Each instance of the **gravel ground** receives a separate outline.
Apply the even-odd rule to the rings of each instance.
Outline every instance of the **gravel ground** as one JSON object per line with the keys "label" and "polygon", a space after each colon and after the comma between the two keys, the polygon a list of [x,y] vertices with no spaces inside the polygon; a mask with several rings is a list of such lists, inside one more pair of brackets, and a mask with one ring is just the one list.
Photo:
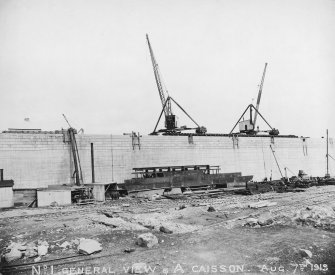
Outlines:
{"label": "gravel ground", "polygon": [[[0,273],[5,274],[32,274],[40,268],[44,268],[39,274],[114,274],[130,274],[133,263],[145,263],[149,273],[158,274],[315,274],[335,274],[335,186],[310,187],[305,192],[293,193],[270,193],[249,196],[231,195],[221,195],[217,198],[188,198],[181,200],[161,200],[149,201],[127,198],[95,205],[41,208],[30,209],[24,208],[9,209],[0,213],[0,252],[3,256],[9,251],[8,246],[14,243],[39,245],[43,240],[48,243],[48,254],[38,257],[22,257],[9,263],[2,259]],[[81,238],[97,240],[102,246],[102,251],[88,256],[79,255],[77,247]],[[158,244],[150,248],[137,246],[136,242],[138,235],[150,232],[158,238]],[[259,203],[270,205],[259,208],[251,208],[250,205],[259,205]],[[71,244],[66,247],[61,247],[65,240]],[[213,212],[207,211],[210,206],[214,208]],[[172,232],[163,232],[162,227]]]}

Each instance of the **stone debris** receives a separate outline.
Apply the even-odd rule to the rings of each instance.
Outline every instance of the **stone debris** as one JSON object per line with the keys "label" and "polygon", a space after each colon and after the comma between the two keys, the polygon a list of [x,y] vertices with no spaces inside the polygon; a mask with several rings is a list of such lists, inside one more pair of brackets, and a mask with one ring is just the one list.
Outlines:
{"label": "stone debris", "polygon": [[63,248],[71,247],[71,244],[67,241],[64,242],[59,246]]}
{"label": "stone debris", "polygon": [[248,218],[246,221],[245,225],[254,226],[256,226],[258,224],[258,220],[255,218]]}
{"label": "stone debris", "polygon": [[264,201],[260,201],[258,202],[249,204],[248,207],[251,208],[257,209],[258,208],[273,206],[277,205],[277,202]]}
{"label": "stone debris", "polygon": [[149,229],[153,230],[153,229],[156,227],[152,225],[148,225],[144,224],[143,226]]}
{"label": "stone debris", "polygon": [[91,239],[80,239],[80,242],[78,247],[78,251],[80,254],[89,255],[98,252],[102,251],[102,247],[100,243],[98,241]]}
{"label": "stone debris", "polygon": [[14,248],[9,251],[11,252],[6,253],[4,256],[6,262],[9,263],[13,261],[21,258],[22,256],[23,255],[21,251],[15,248]]}
{"label": "stone debris", "polygon": [[215,212],[216,211],[214,207],[212,206],[208,206],[210,207],[206,210],[209,212]]}
{"label": "stone debris", "polygon": [[[168,209],[164,211],[164,215],[156,212],[148,214],[149,213],[131,214],[126,213],[124,216],[127,220],[131,220],[132,222],[141,224],[146,229],[148,228],[158,230],[162,226],[166,227],[173,231],[174,234],[179,234],[196,231],[204,227],[203,225],[187,224],[180,222],[180,212],[173,209]],[[191,215],[204,214],[202,209],[187,208],[182,211],[185,211],[185,215],[188,215],[189,212],[193,214]],[[194,214],[195,211],[198,214]]]}
{"label": "stone debris", "polygon": [[147,230],[147,228],[141,225],[136,222],[135,223],[126,221],[120,217],[110,218],[109,218],[104,215],[97,215],[95,214],[90,216],[91,220],[96,223],[99,223],[104,225],[109,226],[113,228],[131,230]]}
{"label": "stone debris", "polygon": [[40,256],[36,258],[35,257],[34,262],[38,262],[41,261],[41,257]]}
{"label": "stone debris", "polygon": [[335,229],[335,213],[332,207],[328,206],[311,206],[296,212],[292,219],[294,222],[301,223],[306,225],[310,225],[316,227],[320,227],[332,230]]}
{"label": "stone debris", "polygon": [[25,251],[27,247],[26,247],[24,243],[19,243],[13,242],[6,248],[11,250],[12,250],[12,249],[21,251]]}
{"label": "stone debris", "polygon": [[316,220],[320,219],[333,218],[335,217],[335,213],[332,207],[326,206],[310,206],[306,208],[306,209],[298,211],[295,217],[295,218],[299,218],[303,220],[306,219],[311,219]]}
{"label": "stone debris", "polygon": [[37,252],[39,256],[45,256],[48,252],[48,246],[44,245],[41,245],[37,247]]}
{"label": "stone debris", "polygon": [[245,226],[255,227],[268,226],[274,223],[274,220],[270,212],[266,212],[268,213],[261,214],[258,218],[252,217],[247,218],[247,219],[244,225]]}
{"label": "stone debris", "polygon": [[173,231],[163,226],[162,225],[159,229],[160,231],[164,233],[171,234],[173,233]]}
{"label": "stone debris", "polygon": [[272,216],[271,213],[264,213],[266,214],[262,214],[259,218],[258,216],[258,224],[261,226],[266,226],[272,224],[274,221]]}
{"label": "stone debris", "polygon": [[27,246],[27,248],[25,252],[24,251],[24,256],[28,258],[36,257],[38,255],[37,248],[33,243],[31,246]]}
{"label": "stone debris", "polygon": [[161,198],[162,197],[158,194],[154,194],[149,196],[146,198],[150,201],[156,200]]}
{"label": "stone debris", "polygon": [[71,241],[71,244],[77,245],[78,246],[80,242],[80,240],[79,239],[75,239]]}
{"label": "stone debris", "polygon": [[146,233],[139,235],[136,242],[138,246],[146,247],[150,248],[158,244],[158,240],[156,236],[151,233]]}
{"label": "stone debris", "polygon": [[304,249],[300,249],[299,251],[302,257],[308,258],[312,258],[312,254],[313,255],[311,251],[309,250]]}
{"label": "stone debris", "polygon": [[135,248],[127,248],[123,251],[126,253],[131,253],[135,251]]}
{"label": "stone debris", "polygon": [[134,263],[129,271],[130,274],[147,274],[148,272],[148,268],[146,263]]}

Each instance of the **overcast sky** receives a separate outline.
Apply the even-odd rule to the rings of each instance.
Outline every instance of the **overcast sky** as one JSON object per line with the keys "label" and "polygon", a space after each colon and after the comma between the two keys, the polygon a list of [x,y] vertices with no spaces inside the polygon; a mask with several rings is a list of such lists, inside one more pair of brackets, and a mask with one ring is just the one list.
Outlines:
{"label": "overcast sky", "polygon": [[[335,76],[335,0],[329,0],[277,0],[214,1],[160,0],[145,1],[139,0],[0,0],[0,130],[11,128],[41,128],[46,131],[68,127],[61,113],[66,114],[72,126],[78,129],[83,128],[87,134],[120,134],[133,131],[148,135],[153,129],[162,108],[155,81],[145,36],[148,32],[168,93],[200,124],[206,126],[210,133],[228,133],[249,103],[255,103],[265,62],[269,62],[263,89],[260,111],[272,126],[279,129],[281,133],[317,137],[325,135],[326,127],[335,137]],[[173,110],[178,117],[180,125],[194,126],[174,105]],[[29,118],[29,122],[23,120]]]}

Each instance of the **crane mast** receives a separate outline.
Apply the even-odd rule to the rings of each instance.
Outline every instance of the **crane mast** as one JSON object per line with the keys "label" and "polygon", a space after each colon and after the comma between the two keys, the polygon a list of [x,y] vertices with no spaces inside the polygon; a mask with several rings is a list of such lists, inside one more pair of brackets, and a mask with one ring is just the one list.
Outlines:
{"label": "crane mast", "polygon": [[267,63],[265,63],[265,65],[262,77],[261,82],[259,89],[259,90],[256,106],[256,111],[254,117],[253,126],[254,124],[254,129],[255,131],[257,117],[260,103],[262,93],[263,85],[265,77],[267,65]]}
{"label": "crane mast", "polygon": [[175,115],[173,115],[171,107],[171,103],[170,98],[169,96],[166,97],[167,94],[168,96],[168,92],[164,90],[163,85],[160,74],[158,65],[155,58],[151,45],[148,35],[146,33],[146,37],[150,53],[152,63],[156,82],[159,94],[164,112],[165,116],[165,126],[168,130],[172,130],[176,128],[176,124]]}

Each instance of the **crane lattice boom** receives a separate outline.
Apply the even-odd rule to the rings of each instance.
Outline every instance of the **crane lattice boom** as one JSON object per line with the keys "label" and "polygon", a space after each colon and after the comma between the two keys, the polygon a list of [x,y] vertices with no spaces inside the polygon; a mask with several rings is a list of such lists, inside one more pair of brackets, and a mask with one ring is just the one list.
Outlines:
{"label": "crane lattice boom", "polygon": [[159,94],[164,111],[165,116],[173,115],[172,114],[170,99],[165,105],[165,103],[168,98],[169,97],[165,95],[169,94],[164,90],[163,85],[160,74],[158,64],[156,61],[151,45],[149,39],[148,34],[146,34],[146,37],[149,48],[150,54],[154,72],[156,82]]}
{"label": "crane lattice boom", "polygon": [[265,63],[265,65],[262,77],[261,82],[259,89],[259,90],[256,106],[256,111],[254,116],[254,120],[253,123],[254,127],[256,127],[256,123],[259,107],[262,93],[263,85],[265,77],[267,65],[267,63]]}

